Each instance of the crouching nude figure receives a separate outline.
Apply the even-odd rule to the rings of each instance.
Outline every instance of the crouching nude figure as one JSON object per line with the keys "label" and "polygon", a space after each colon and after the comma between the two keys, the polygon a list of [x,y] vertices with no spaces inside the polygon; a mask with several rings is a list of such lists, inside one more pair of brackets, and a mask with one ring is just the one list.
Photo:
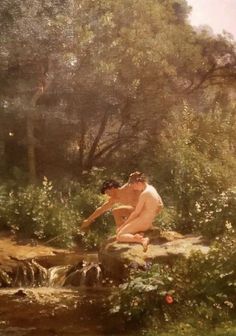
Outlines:
{"label": "crouching nude figure", "polygon": [[141,192],[135,209],[130,215],[126,221],[117,229],[117,241],[120,242],[139,243],[143,245],[144,252],[147,251],[148,246],[149,242],[149,238],[145,238],[142,233],[152,228],[152,224],[155,217],[161,210],[163,206],[162,200],[160,196],[157,192],[155,188],[147,183],[147,180],[144,174],[139,172],[135,172],[130,175],[128,183],[133,189]]}
{"label": "crouching nude figure", "polygon": [[101,189],[101,193],[107,195],[107,200],[92,213],[82,224],[80,229],[88,229],[89,227],[96,218],[100,216],[107,211],[111,210],[115,220],[116,228],[120,227],[124,223],[135,208],[138,202],[140,191],[134,189],[127,183],[121,187],[117,181],[111,179],[104,181]]}

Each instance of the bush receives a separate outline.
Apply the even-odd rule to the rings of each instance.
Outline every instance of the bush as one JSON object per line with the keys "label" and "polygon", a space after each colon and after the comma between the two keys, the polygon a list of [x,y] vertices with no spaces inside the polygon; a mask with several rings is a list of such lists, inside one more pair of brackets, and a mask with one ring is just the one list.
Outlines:
{"label": "bush", "polygon": [[192,218],[193,226],[194,230],[202,233],[206,237],[211,239],[223,234],[228,228],[236,229],[236,188],[223,192],[218,196],[211,199],[206,199],[202,198],[197,202],[195,203],[195,207],[192,213]]}
{"label": "bush", "polygon": [[196,253],[192,254],[189,259],[178,259],[176,263],[171,267],[167,265],[153,265],[144,272],[134,273],[128,282],[120,286],[118,293],[112,297],[111,301],[113,313],[119,313],[123,316],[125,320],[137,323],[144,323],[145,326],[150,325],[158,327],[174,322],[190,320],[198,320],[202,323],[214,326],[218,323],[229,320],[236,317],[236,272],[235,268],[236,258],[236,254],[235,245],[236,241],[235,232],[229,227],[226,234],[216,241],[207,255]]}
{"label": "bush", "polygon": [[219,324],[217,327],[213,328],[211,326],[203,324],[200,320],[191,321],[193,320],[187,321],[174,324],[174,323],[169,325],[166,331],[162,331],[157,328],[152,330],[144,331],[141,335],[150,336],[177,336],[175,335],[182,336],[235,336],[236,332],[236,321],[225,323]]}
{"label": "bush", "polygon": [[45,178],[40,186],[36,186],[30,185],[25,188],[21,187],[13,191],[9,191],[7,187],[2,186],[0,190],[0,228],[5,229],[9,229],[22,235],[27,238],[34,238],[46,241],[54,237],[59,236],[53,243],[59,246],[70,246],[76,233],[80,244],[87,249],[97,248],[100,244],[110,233],[113,228],[111,214],[106,214],[98,218],[91,228],[88,233],[79,232],[79,228],[83,220],[91,214],[104,200],[104,195],[98,195],[94,185],[85,187],[80,184],[75,182],[71,182],[67,184],[62,184],[56,189],[51,182]]}
{"label": "bush", "polygon": [[162,230],[178,230],[177,219],[178,218],[176,208],[174,207],[168,207],[164,205],[164,207],[158,215],[155,220],[153,224],[155,226],[161,229]]}
{"label": "bush", "polygon": [[[236,126],[235,109],[226,107],[225,110],[219,106],[213,111],[205,112],[197,112],[191,109],[188,105],[184,105],[181,109],[177,108],[166,122],[166,126],[163,130],[159,138],[159,142],[153,146],[153,153],[148,152],[147,162],[152,156],[150,167],[148,169],[150,176],[153,176],[153,183],[157,185],[164,200],[168,207],[172,206],[176,210],[175,226],[180,232],[185,233],[200,232],[208,237],[213,238],[223,232],[225,223],[235,217],[235,193],[230,192],[235,185],[236,181],[236,170],[235,147],[235,133],[233,130]],[[225,194],[230,198],[229,205],[227,202]],[[201,208],[201,214],[197,207],[199,204]]]}
{"label": "bush", "polygon": [[61,234],[60,239],[54,241],[58,245],[67,245],[71,243],[74,229],[80,224],[80,216],[71,206],[70,201],[65,199],[60,198],[56,191],[54,189],[52,183],[45,178],[41,186],[33,186],[31,185],[25,188],[20,188],[14,192],[9,192],[7,196],[1,202],[1,221],[5,226],[14,231],[21,233],[24,237],[42,239],[47,240]]}
{"label": "bush", "polygon": [[9,193],[6,186],[5,185],[1,185],[0,188],[0,230],[3,230],[8,229],[7,218],[7,210],[9,195]]}
{"label": "bush", "polygon": [[[87,249],[97,249],[101,245],[102,241],[114,232],[114,221],[112,215],[108,212],[96,219],[96,220],[90,227],[88,231],[84,234],[80,236],[82,245]],[[73,197],[72,201],[73,207],[76,211],[80,213],[81,219],[85,219],[100,205],[104,202],[104,197],[102,194],[98,194],[92,184],[92,187],[88,189],[88,188],[81,187],[80,192]]]}

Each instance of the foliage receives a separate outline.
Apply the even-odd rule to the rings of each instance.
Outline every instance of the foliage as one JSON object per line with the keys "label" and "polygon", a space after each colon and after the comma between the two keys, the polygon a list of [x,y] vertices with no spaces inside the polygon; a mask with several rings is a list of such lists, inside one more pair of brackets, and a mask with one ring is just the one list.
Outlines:
{"label": "foliage", "polygon": [[95,189],[86,189],[77,183],[71,183],[70,187],[67,186],[67,191],[60,186],[60,189],[56,189],[51,182],[45,178],[41,186],[33,186],[21,187],[14,191],[8,191],[6,187],[2,186],[0,194],[0,218],[1,228],[5,229],[8,228],[15,232],[18,232],[24,236],[46,241],[55,237],[59,236],[53,243],[57,245],[72,245],[75,236],[85,248],[97,248],[101,241],[107,236],[111,229],[111,219],[108,215],[99,219],[94,223],[94,227],[88,235],[78,230],[83,220],[102,202],[103,198],[95,193]]}
{"label": "foliage", "polygon": [[198,253],[194,253],[187,259],[178,259],[174,265],[160,265],[148,266],[145,272],[134,273],[128,282],[120,286],[118,293],[112,299],[112,313],[121,313],[127,321],[144,323],[145,326],[155,326],[159,328],[162,324],[168,324],[173,322],[193,319],[201,323],[213,326],[222,321],[226,321],[235,316],[236,282],[235,264],[236,260],[235,239],[235,233],[232,228],[228,228],[227,233],[218,240],[212,247],[209,253],[205,255]]}
{"label": "foliage", "polygon": [[153,225],[158,227],[159,228],[164,231],[167,230],[174,231],[178,231],[178,221],[177,223],[178,215],[175,207],[169,207],[165,204],[164,208],[162,210],[155,219]]}
{"label": "foliage", "polygon": [[[92,225],[90,229],[84,234],[78,233],[78,237],[83,246],[87,249],[97,249],[101,244],[113,231],[114,223],[113,218],[109,212],[98,218],[96,220]],[[94,185],[94,178],[92,177],[93,182],[90,186],[90,188],[86,187],[81,187],[79,193],[72,198],[72,202],[74,210],[80,213],[81,219],[85,219],[100,205],[104,202],[104,196],[98,193],[97,186],[98,188],[97,181]],[[102,185],[99,183],[99,187]],[[98,178],[98,182],[100,181]]]}
{"label": "foliage", "polygon": [[222,193],[217,197],[215,197],[209,200],[204,199],[202,202],[201,198],[195,205],[195,209],[192,220],[194,229],[200,232],[205,236],[210,239],[223,234],[228,228],[232,228],[236,229],[236,192],[235,188]]}
{"label": "foliage", "polygon": [[51,182],[46,179],[43,180],[42,187],[29,186],[25,188],[21,188],[14,192],[10,192],[1,204],[1,221],[12,230],[21,233],[26,237],[30,237],[47,240],[61,234],[59,244],[67,244],[71,242],[73,231],[78,225],[80,218],[70,205],[68,201],[58,198]]}
{"label": "foliage", "polygon": [[200,113],[195,111],[186,104],[182,110],[174,111],[171,118],[167,121],[160,138],[153,147],[153,156],[146,158],[143,164],[146,167],[148,159],[150,161],[148,170],[154,181],[158,181],[158,185],[161,193],[165,197],[164,201],[168,206],[172,205],[176,210],[177,215],[175,219],[177,228],[183,232],[199,232],[212,238],[223,232],[224,226],[226,221],[234,223],[235,193],[229,189],[235,186],[236,167],[235,152],[235,133],[233,130],[236,126],[235,111],[235,107],[231,105],[225,107],[225,112],[221,106],[217,105],[214,111],[207,113]]}
{"label": "foliage", "polygon": [[176,336],[174,335],[183,336],[190,336],[188,335],[195,336],[234,336],[236,331],[235,321],[220,324],[213,328],[211,326],[202,324],[202,321],[195,321],[191,320],[189,321],[182,322],[175,324],[170,324],[166,331],[161,331],[160,329],[145,331],[141,334],[147,336]]}
{"label": "foliage", "polygon": [[[1,154],[5,171],[15,165],[26,171],[35,168],[38,176],[60,177],[66,174],[77,176],[95,166],[120,167],[124,170],[139,165],[140,156],[144,143],[152,150],[149,137],[161,134],[163,124],[172,109],[184,99],[206,106],[205,95],[209,88],[217,88],[217,92],[227,90],[235,81],[235,53],[234,42],[227,36],[213,36],[204,32],[196,32],[188,21],[189,8],[185,0],[149,1],[136,0],[122,1],[95,1],[83,0],[78,2],[71,0],[42,2],[38,0],[11,1],[3,0],[0,12],[1,21],[0,42],[0,117],[1,121],[0,138],[0,146],[5,149]],[[133,151],[127,151],[127,143],[133,146]],[[210,104],[214,104],[215,95],[211,95]]]}

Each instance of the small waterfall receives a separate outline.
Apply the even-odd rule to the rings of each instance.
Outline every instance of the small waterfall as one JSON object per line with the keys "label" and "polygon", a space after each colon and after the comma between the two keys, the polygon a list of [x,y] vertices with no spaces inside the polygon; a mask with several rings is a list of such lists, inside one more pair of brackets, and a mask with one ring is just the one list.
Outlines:
{"label": "small waterfall", "polygon": [[0,287],[10,287],[12,284],[12,280],[10,276],[3,270],[0,269]]}
{"label": "small waterfall", "polygon": [[64,285],[67,273],[71,267],[70,265],[68,266],[57,266],[51,267],[48,271],[48,286],[51,287],[61,287]]}
{"label": "small waterfall", "polygon": [[33,259],[32,258],[31,262],[35,271],[34,273],[35,275],[35,280],[36,280],[33,285],[40,286],[47,286],[48,282],[48,270],[42,266]]}
{"label": "small waterfall", "polygon": [[82,271],[81,272],[80,286],[87,286],[85,285],[91,286],[99,284],[101,281],[101,269],[99,265],[97,264],[92,263],[83,267]]}
{"label": "small waterfall", "polygon": [[10,273],[0,269],[0,287],[44,287],[42,286],[51,287],[58,287],[75,286],[73,287],[87,286],[91,287],[96,286],[101,283],[102,277],[102,273],[100,265],[98,263],[92,262],[81,261],[74,265],[64,265],[54,266],[47,269],[41,265],[36,261],[37,260],[32,259],[30,260],[18,260],[17,265],[14,272]]}

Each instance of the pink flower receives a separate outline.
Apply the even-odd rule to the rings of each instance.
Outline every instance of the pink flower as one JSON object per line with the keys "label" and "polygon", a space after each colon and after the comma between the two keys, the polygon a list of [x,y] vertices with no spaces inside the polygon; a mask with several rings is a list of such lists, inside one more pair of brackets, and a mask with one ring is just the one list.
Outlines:
{"label": "pink flower", "polygon": [[171,295],[167,294],[166,293],[165,300],[167,304],[172,304],[174,301],[173,297]]}

